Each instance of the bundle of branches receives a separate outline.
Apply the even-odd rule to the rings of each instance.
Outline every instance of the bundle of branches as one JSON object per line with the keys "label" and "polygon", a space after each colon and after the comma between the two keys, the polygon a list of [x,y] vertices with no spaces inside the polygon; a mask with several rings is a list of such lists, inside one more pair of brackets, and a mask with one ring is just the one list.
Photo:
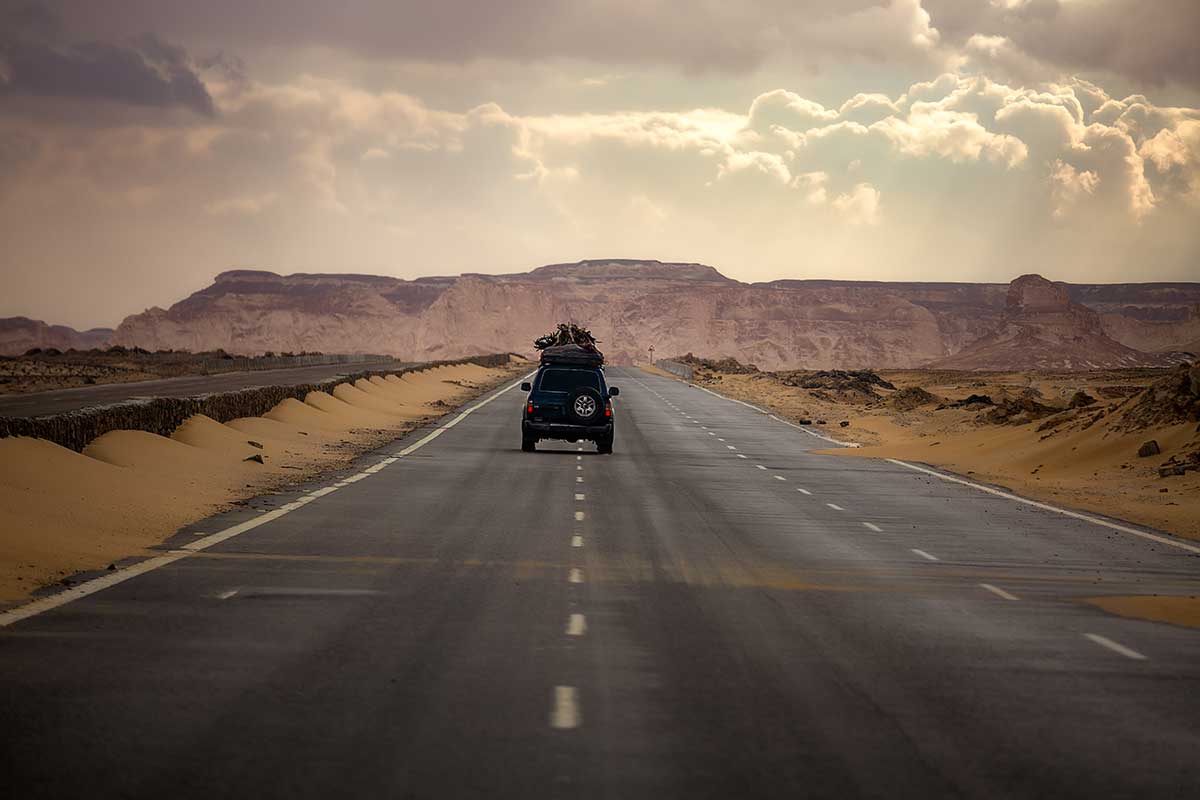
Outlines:
{"label": "bundle of branches", "polygon": [[597,341],[590,331],[573,323],[560,323],[555,331],[538,338],[534,342],[534,346],[539,350],[544,350],[550,347],[568,345],[574,345],[590,352],[598,353]]}

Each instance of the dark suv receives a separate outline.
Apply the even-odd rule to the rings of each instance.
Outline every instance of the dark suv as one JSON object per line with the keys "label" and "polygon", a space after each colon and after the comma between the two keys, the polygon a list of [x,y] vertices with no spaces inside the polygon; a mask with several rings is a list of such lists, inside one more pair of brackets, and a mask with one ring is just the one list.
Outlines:
{"label": "dark suv", "polygon": [[522,451],[533,452],[540,439],[556,439],[571,442],[586,440],[595,442],[600,453],[611,454],[613,448],[614,426],[611,398],[619,394],[618,388],[607,386],[602,367],[549,363],[541,365],[532,382],[522,383],[521,390],[529,392],[522,416]]}

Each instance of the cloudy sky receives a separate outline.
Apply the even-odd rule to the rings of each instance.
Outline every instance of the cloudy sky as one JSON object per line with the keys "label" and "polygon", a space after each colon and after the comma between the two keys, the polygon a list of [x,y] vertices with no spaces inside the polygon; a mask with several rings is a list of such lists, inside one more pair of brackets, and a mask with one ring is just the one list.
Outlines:
{"label": "cloudy sky", "polygon": [[0,316],[26,315],[79,326],[109,325],[150,305],[168,305],[230,268],[421,275],[521,271],[546,263],[604,256],[702,261],[745,281],[797,278],[1006,281],[1027,271],[1076,282],[1200,280],[1200,1],[1180,0],[443,0],[0,0]]}

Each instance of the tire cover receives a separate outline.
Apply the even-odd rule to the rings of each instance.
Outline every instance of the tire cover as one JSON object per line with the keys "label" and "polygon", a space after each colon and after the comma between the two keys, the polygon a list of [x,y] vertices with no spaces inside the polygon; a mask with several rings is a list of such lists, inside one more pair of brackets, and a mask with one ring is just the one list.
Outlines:
{"label": "tire cover", "polygon": [[567,410],[570,417],[582,424],[593,424],[602,413],[603,403],[598,391],[590,387],[580,387],[572,392],[568,397]]}

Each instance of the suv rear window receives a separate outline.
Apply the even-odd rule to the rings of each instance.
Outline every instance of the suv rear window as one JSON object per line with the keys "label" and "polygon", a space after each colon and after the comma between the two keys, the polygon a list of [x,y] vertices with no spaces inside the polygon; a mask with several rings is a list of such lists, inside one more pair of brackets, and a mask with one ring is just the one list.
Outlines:
{"label": "suv rear window", "polygon": [[585,386],[601,391],[598,373],[592,371],[554,368],[544,370],[540,379],[539,387],[540,391],[561,392],[568,392],[580,387]]}

